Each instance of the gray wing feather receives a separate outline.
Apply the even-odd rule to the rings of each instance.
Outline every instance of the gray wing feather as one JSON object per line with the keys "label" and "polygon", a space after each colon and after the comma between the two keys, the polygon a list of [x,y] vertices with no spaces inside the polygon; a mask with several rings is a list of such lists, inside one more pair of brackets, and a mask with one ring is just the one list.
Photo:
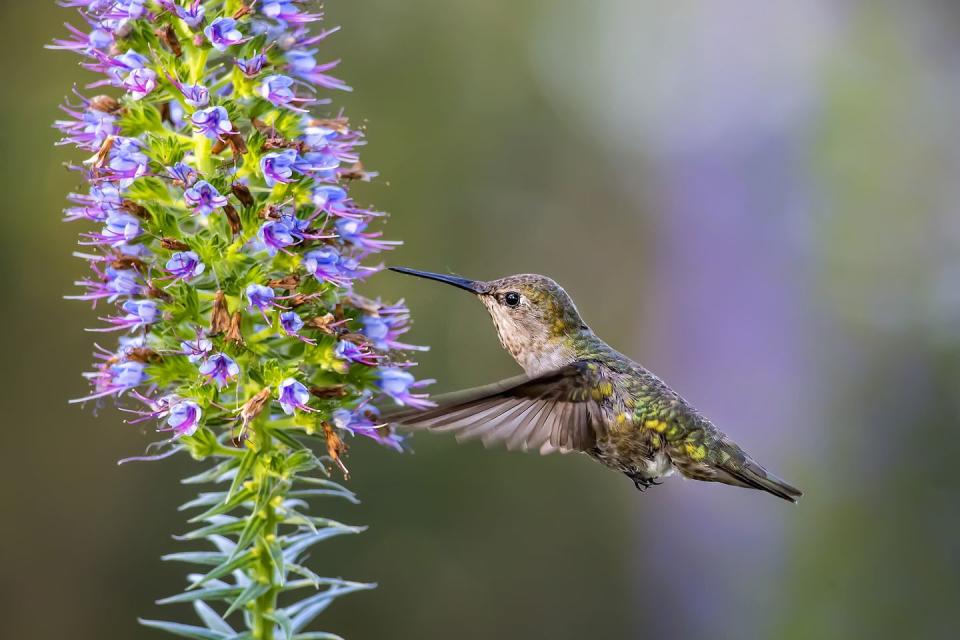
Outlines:
{"label": "gray wing feather", "polygon": [[594,446],[598,437],[605,432],[601,411],[590,392],[600,380],[600,367],[586,362],[578,362],[531,379],[521,376],[483,387],[435,397],[438,406],[424,411],[408,410],[384,416],[384,420],[404,427],[454,433],[459,441],[479,438],[487,446],[503,442],[509,450],[539,450],[542,455],[553,452],[585,451]]}

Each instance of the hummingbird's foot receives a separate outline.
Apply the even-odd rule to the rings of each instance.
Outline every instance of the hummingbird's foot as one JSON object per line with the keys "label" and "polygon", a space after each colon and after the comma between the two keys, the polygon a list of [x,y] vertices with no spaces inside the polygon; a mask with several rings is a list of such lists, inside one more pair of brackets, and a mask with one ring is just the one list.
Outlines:
{"label": "hummingbird's foot", "polygon": [[663,484],[655,479],[642,476],[638,474],[629,474],[628,477],[630,477],[639,491],[643,492],[648,488],[652,486],[657,486]]}

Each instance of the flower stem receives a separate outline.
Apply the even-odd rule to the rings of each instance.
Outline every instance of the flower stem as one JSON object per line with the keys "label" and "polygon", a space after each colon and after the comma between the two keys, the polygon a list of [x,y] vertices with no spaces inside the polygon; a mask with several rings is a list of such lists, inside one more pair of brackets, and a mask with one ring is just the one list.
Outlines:
{"label": "flower stem", "polygon": [[[274,622],[270,617],[275,611],[279,586],[277,582],[281,568],[276,567],[269,546],[275,542],[278,530],[278,520],[274,505],[269,502],[265,508],[266,523],[262,534],[257,543],[258,565],[252,578],[270,586],[270,590],[255,600],[253,612],[253,636],[258,640],[274,640]],[[273,445],[271,435],[259,422],[255,426],[255,437],[260,449],[258,456],[268,455]],[[263,477],[259,482],[267,482],[269,478]],[[253,513],[250,517],[259,517],[260,513]]]}

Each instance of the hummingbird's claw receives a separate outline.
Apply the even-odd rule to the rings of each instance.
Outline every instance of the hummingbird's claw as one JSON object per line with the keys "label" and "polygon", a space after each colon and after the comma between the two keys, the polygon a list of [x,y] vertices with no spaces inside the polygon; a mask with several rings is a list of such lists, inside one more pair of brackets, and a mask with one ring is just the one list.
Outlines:
{"label": "hummingbird's claw", "polygon": [[628,474],[628,475],[634,483],[636,487],[639,491],[643,492],[648,488],[652,486],[657,486],[663,484],[655,479],[642,476],[638,474]]}

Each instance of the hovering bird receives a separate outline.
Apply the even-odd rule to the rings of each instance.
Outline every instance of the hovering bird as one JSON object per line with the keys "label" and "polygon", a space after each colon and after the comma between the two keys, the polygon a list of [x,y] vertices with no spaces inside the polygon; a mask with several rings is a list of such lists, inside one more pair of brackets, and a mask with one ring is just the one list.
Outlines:
{"label": "hovering bird", "polygon": [[542,453],[580,451],[630,478],[641,492],[676,470],[688,478],[762,490],[794,503],[803,493],[766,470],[654,374],[606,344],[585,324],[569,295],[553,279],[533,274],[516,275],[490,281],[480,281],[392,266],[392,271],[446,283],[475,294],[491,314],[501,343],[527,374],[486,386],[434,397],[437,407],[424,410],[405,410],[384,418],[391,423],[412,428],[455,433],[459,441],[480,437],[485,445],[501,443],[511,450],[534,450]]}

